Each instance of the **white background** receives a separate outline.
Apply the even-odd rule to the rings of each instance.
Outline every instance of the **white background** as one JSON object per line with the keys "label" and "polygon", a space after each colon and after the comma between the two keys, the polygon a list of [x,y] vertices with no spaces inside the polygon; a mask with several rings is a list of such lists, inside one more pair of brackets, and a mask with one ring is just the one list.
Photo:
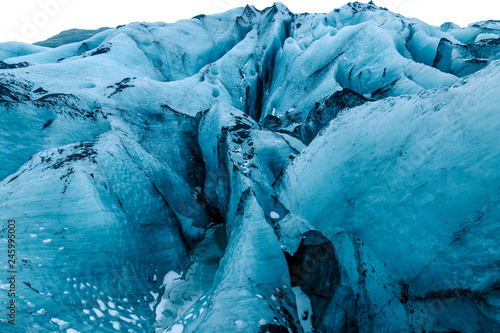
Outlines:
{"label": "white background", "polygon": [[[74,28],[93,29],[105,26],[111,27],[136,21],[152,22],[156,21],[173,22],[180,19],[189,18],[202,13],[207,14],[224,11],[231,8],[243,6],[249,3],[260,9],[273,5],[273,0],[122,0],[2,0],[0,10],[0,42],[12,40],[17,40],[31,43],[47,39],[63,30]],[[416,17],[430,24],[439,25],[444,22],[452,21],[464,27],[473,22],[490,19],[500,19],[500,0],[376,0],[375,4],[409,17]],[[306,12],[328,12],[345,4],[349,0],[283,0],[290,10],[295,13]]]}

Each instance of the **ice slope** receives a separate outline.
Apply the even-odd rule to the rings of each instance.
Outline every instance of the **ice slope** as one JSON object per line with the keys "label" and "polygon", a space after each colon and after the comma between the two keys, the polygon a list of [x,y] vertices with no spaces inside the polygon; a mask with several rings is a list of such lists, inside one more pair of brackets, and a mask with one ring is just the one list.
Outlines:
{"label": "ice slope", "polygon": [[[41,332],[349,332],[500,331],[498,300],[499,156],[498,145],[499,47],[500,29],[498,21],[477,22],[463,29],[449,22],[437,28],[374,5],[355,2],[325,14],[293,14],[281,2],[260,11],[251,6],[173,23],[133,23],[98,33],[87,40],[51,48],[11,42],[0,44],[0,217],[3,223],[14,217],[18,224],[18,331]],[[8,301],[5,278],[0,279],[1,306]],[[0,317],[0,332],[15,329]],[[6,228],[2,225],[2,244],[6,244]]]}
{"label": "ice slope", "polygon": [[[459,309],[470,312],[476,322],[482,323],[485,331],[498,329],[498,305],[488,299],[498,297],[498,270],[491,270],[499,263],[500,255],[496,245],[500,242],[498,218],[500,194],[498,171],[500,167],[498,140],[500,136],[500,120],[498,112],[500,81],[500,62],[496,61],[482,71],[451,87],[441,88],[411,96],[392,98],[358,107],[341,114],[288,167],[276,186],[281,201],[286,207],[306,220],[329,237],[334,237],[342,230],[364,244],[383,264],[382,272],[390,275],[393,282],[405,286],[406,302],[412,302],[408,310],[439,297],[450,298],[449,304],[443,302],[443,311],[453,306],[458,308],[441,314],[456,331],[474,331],[454,318],[446,318]],[[483,89],[485,80],[490,83],[487,90]],[[367,275],[381,274],[369,269]]]}
{"label": "ice slope", "polygon": [[287,272],[287,262],[271,226],[266,220],[264,213],[251,192],[244,192],[241,210],[237,217],[235,229],[226,249],[226,254],[222,260],[212,288],[185,312],[184,316],[174,323],[166,332],[174,332],[179,329],[185,332],[196,332],[200,331],[215,332],[224,332],[245,331],[249,332],[282,331],[290,330],[297,332],[302,331],[295,309],[295,296],[292,291],[290,278]]}
{"label": "ice slope", "polygon": [[[153,281],[153,275],[162,276],[170,270],[183,270],[189,260],[185,246],[177,231],[180,226],[175,214],[141,165],[148,163],[147,157],[143,156],[140,163],[134,161],[136,156],[131,156],[127,150],[132,149],[137,155],[142,153],[135,147],[131,147],[125,138],[120,138],[115,134],[110,134],[94,141],[64,146],[34,155],[28,163],[4,183],[1,202],[2,211],[17,218],[18,267],[20,271],[17,289],[23,304],[33,305],[17,310],[22,326],[40,332],[53,330],[51,323],[40,318],[56,318],[71,323],[72,328],[80,330],[83,324],[93,322],[110,326],[109,321],[122,315],[132,321],[121,325],[136,327],[140,324],[146,330],[150,325],[152,314],[147,310],[146,300],[152,298],[147,290],[159,290],[157,283]],[[136,314],[140,319],[130,319],[131,314]],[[22,183],[23,191],[15,190]],[[123,307],[122,311],[117,310],[117,306]],[[116,305],[102,305],[110,302]],[[129,237],[132,232],[137,237]],[[39,311],[41,315],[31,315]]]}

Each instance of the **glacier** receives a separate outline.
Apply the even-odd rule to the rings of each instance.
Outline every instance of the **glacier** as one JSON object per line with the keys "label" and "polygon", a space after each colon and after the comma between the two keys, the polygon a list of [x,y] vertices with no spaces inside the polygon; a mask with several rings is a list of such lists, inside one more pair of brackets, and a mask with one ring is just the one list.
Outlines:
{"label": "glacier", "polygon": [[10,301],[7,252],[9,220],[16,220],[16,325],[4,314],[0,319],[0,332],[328,332],[500,332],[500,25],[500,20],[477,22],[463,28],[451,22],[436,26],[397,14],[374,4],[354,2],[325,14],[294,14],[281,2],[260,11],[251,5],[212,15],[202,15],[172,23],[135,23],[104,30],[87,39],[52,48],[15,42],[0,43],[0,181],[1,254],[0,301],[4,313]]}

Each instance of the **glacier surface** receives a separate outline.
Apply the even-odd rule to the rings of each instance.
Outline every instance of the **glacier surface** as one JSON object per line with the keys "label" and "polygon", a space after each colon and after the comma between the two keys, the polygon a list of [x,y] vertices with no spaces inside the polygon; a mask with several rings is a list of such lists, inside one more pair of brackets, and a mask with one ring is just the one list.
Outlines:
{"label": "glacier surface", "polygon": [[[281,2],[260,11],[251,6],[173,23],[133,23],[100,32],[89,39],[52,48],[13,42],[0,44],[0,167],[1,269],[7,273],[8,219],[16,219],[16,326],[9,324],[6,316],[0,318],[1,332],[367,332],[500,332],[500,28],[500,21],[476,22],[463,29],[451,22],[435,27],[370,4],[354,2],[326,14],[293,14]],[[0,281],[1,308],[9,303],[7,274],[2,274]]]}

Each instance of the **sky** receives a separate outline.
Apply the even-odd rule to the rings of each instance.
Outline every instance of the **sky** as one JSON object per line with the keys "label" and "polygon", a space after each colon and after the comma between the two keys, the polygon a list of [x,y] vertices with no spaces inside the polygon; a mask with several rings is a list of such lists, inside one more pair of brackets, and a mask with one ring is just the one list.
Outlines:
{"label": "sky", "polygon": [[[180,19],[190,18],[201,13],[208,14],[224,11],[236,7],[252,4],[259,10],[272,5],[273,0],[126,0],[3,0],[0,15],[0,42],[16,40],[31,43],[44,40],[64,30],[73,28],[88,29],[94,29],[102,27],[114,27],[136,21],[143,22],[153,22],[157,21],[174,22]],[[414,17],[433,25],[439,25],[445,22],[451,21],[464,27],[473,22],[490,19],[500,19],[500,0],[374,0],[375,4],[408,17]],[[349,0],[281,0],[293,13],[310,12],[329,12],[346,4]]]}

